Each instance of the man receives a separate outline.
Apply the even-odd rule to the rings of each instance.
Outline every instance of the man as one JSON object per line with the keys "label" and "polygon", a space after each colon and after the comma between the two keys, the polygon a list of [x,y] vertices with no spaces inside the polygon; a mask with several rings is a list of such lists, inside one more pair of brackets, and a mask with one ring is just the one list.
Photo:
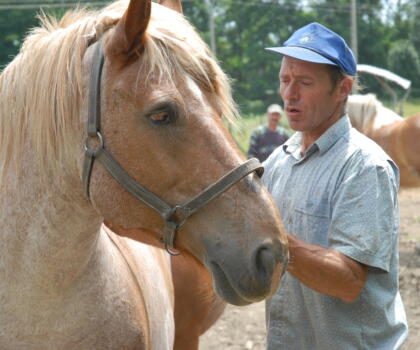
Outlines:
{"label": "man", "polygon": [[284,109],[292,129],[297,131],[284,145],[276,149],[266,161],[263,180],[279,207],[286,230],[289,234],[290,258],[288,270],[278,291],[267,303],[268,349],[306,350],[321,349],[347,350],[358,349],[379,350],[398,349],[408,334],[405,313],[398,288],[398,199],[399,173],[397,167],[378,145],[352,128],[345,112],[345,105],[356,75],[356,64],[352,52],[340,36],[316,22],[297,30],[281,47],[267,49],[283,55],[280,71],[280,94],[284,102]]}
{"label": "man", "polygon": [[278,104],[273,104],[268,107],[266,115],[267,115],[267,124],[257,127],[251,134],[250,142],[248,154],[248,158],[256,157],[262,162],[267,159],[270,154],[274,151],[274,149],[283,144],[289,138],[284,129],[278,125],[283,112],[281,108]]}

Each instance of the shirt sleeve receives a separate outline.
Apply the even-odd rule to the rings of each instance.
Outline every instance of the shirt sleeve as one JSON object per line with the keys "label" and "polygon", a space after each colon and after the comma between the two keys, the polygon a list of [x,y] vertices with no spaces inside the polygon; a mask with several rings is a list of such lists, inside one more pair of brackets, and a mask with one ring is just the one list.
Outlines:
{"label": "shirt sleeve", "polygon": [[399,175],[398,170],[391,160],[387,161],[376,162],[370,159],[364,159],[359,152],[354,157],[350,158],[349,163],[333,196],[332,215],[332,220],[328,237],[330,247],[338,250],[347,256],[366,265],[378,268],[387,272],[390,270],[390,263],[393,250],[396,246],[399,223],[398,184]]}
{"label": "shirt sleeve", "polygon": [[268,190],[270,192],[272,191],[272,187],[274,174],[278,168],[276,164],[280,158],[281,159],[282,155],[284,154],[282,149],[283,148],[279,147],[273,151],[269,156],[262,164],[264,168],[264,172],[262,177],[261,179],[263,184]]}
{"label": "shirt sleeve", "polygon": [[249,159],[254,157],[259,158],[258,147],[258,133],[254,130],[251,135],[250,137],[250,141],[248,153],[247,155]]}

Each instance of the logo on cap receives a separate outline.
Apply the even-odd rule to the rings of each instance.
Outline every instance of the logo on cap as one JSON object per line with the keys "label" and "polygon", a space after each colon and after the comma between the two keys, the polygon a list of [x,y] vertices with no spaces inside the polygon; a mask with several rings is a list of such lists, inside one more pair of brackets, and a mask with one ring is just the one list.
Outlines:
{"label": "logo on cap", "polygon": [[303,44],[304,43],[313,43],[315,40],[313,36],[309,34],[304,34],[299,40],[299,42]]}

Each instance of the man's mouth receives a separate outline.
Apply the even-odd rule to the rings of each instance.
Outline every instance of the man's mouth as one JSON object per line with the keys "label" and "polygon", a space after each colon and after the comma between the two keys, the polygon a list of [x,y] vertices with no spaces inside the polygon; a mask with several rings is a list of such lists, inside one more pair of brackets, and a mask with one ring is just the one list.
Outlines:
{"label": "man's mouth", "polygon": [[289,105],[286,109],[286,113],[290,116],[296,116],[302,113],[302,110],[296,107],[290,106]]}

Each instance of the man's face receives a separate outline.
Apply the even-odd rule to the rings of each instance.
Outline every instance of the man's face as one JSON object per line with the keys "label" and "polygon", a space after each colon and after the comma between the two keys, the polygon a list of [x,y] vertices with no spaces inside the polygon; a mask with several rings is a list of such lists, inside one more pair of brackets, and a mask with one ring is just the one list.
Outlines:
{"label": "man's face", "polygon": [[[303,61],[286,56],[284,56],[279,74],[280,82],[280,94],[284,102],[284,110],[288,118],[290,126],[293,130],[305,132],[311,134],[320,135],[339,119],[341,115],[341,109],[342,103],[350,91],[352,82],[350,78],[346,78],[341,81],[334,88],[326,65]],[[342,85],[346,79],[350,79],[350,83],[346,81],[344,90]]]}
{"label": "man's face", "polygon": [[279,122],[281,117],[280,113],[275,112],[273,113],[267,113],[268,124],[269,123],[271,125],[277,125]]}

